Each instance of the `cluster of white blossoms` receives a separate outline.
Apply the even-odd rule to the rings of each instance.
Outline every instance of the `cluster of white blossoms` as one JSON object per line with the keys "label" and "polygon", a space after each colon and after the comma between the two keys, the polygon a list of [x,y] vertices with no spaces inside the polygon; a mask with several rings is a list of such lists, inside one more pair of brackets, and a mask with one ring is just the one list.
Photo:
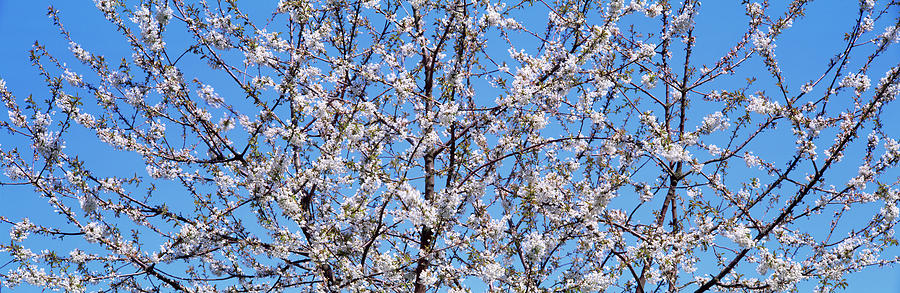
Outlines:
{"label": "cluster of white blossoms", "polygon": [[755,167],[761,165],[762,161],[758,157],[754,155],[750,152],[746,152],[744,156],[744,160],[748,168],[749,167]]}
{"label": "cluster of white blossoms", "polygon": [[711,133],[720,130],[725,130],[730,127],[730,123],[728,118],[724,116],[722,112],[718,111],[703,118],[702,124],[699,126],[698,131],[705,133]]}
{"label": "cluster of white blossoms", "polygon": [[868,90],[870,86],[870,79],[865,74],[859,73],[852,73],[843,77],[839,85],[841,87],[855,88],[854,89],[857,95]]}
{"label": "cluster of white blossoms", "polygon": [[874,41],[878,44],[882,44],[882,45],[890,43],[896,43],[900,42],[900,26],[889,26],[885,28],[883,33],[877,37]]}
{"label": "cluster of white blossoms", "polygon": [[10,230],[9,235],[10,239],[17,242],[21,242],[25,240],[29,235],[31,231],[35,226],[28,218],[24,218],[23,220],[15,224]]}
{"label": "cluster of white blossoms", "polygon": [[899,215],[900,217],[900,209],[895,202],[887,202],[881,210],[880,213],[884,218],[884,221],[889,222],[893,222]]}
{"label": "cluster of white blossoms", "polygon": [[[519,24],[516,20],[512,18],[504,17],[498,12],[505,9],[505,5],[501,4],[500,6],[496,6],[488,5],[485,10],[482,20],[483,23],[488,26],[496,26],[503,29],[513,29],[517,28]],[[555,15],[551,15],[551,17],[555,17]]]}
{"label": "cluster of white blossoms", "polygon": [[533,260],[539,260],[543,258],[548,249],[548,239],[543,235],[539,233],[530,233],[524,237],[524,240],[522,246],[522,250],[527,256]]}
{"label": "cluster of white blossoms", "polygon": [[656,2],[651,1],[651,4],[647,5],[646,6],[644,10],[645,15],[650,18],[654,18],[662,14],[664,10],[664,7],[662,3]]}
{"label": "cluster of white blossoms", "polygon": [[759,96],[751,95],[749,98],[749,102],[745,109],[749,112],[752,112],[769,115],[776,115],[780,112],[781,106],[777,101],[769,101],[769,100]]}
{"label": "cluster of white blossoms", "polygon": [[762,31],[757,30],[752,36],[752,41],[756,51],[760,52],[761,54],[768,55],[774,55],[774,49],[776,46],[771,36],[766,33]]}
{"label": "cluster of white blossoms", "polygon": [[209,105],[213,107],[218,108],[224,104],[224,100],[219,94],[215,92],[214,88],[211,85],[205,84],[198,89],[197,94],[199,96]]}
{"label": "cluster of white blossoms", "polygon": [[95,5],[97,9],[103,12],[113,12],[116,4],[115,0],[94,0]]}
{"label": "cluster of white blossoms", "polygon": [[[149,45],[149,49],[153,51],[161,51],[166,45],[163,39],[162,32],[163,28],[167,25],[172,16],[173,10],[167,6],[163,8],[157,8],[155,15],[151,11],[148,6],[142,5],[135,9],[133,16],[131,17],[131,21],[138,25],[141,32],[141,40],[147,45]],[[108,1],[97,0],[96,5],[102,10],[107,9],[111,9],[113,4]]]}
{"label": "cluster of white blossoms", "polygon": [[657,146],[654,152],[662,158],[668,161],[673,162],[689,162],[692,158],[691,153],[687,150],[685,146],[678,143],[670,143],[666,144],[656,143],[652,144]]}
{"label": "cluster of white blossoms", "polygon": [[267,48],[260,44],[258,45],[254,45],[252,49],[244,52],[246,59],[246,64],[265,65],[269,65],[274,57],[273,53]]}
{"label": "cluster of white blossoms", "polygon": [[655,75],[651,74],[645,74],[641,76],[641,83],[644,87],[648,89],[652,89],[656,87],[656,83],[658,79]]}
{"label": "cluster of white blossoms", "polygon": [[89,63],[91,60],[91,54],[86,50],[80,46],[80,45],[73,42],[69,42],[70,46],[69,48],[70,50],[78,60],[85,63]]}
{"label": "cluster of white blossoms", "polygon": [[631,53],[630,60],[634,61],[639,60],[651,59],[655,56],[656,52],[655,51],[656,45],[652,44],[649,44],[641,42],[637,42],[635,50]]}
{"label": "cluster of white blossoms", "polygon": [[743,248],[750,248],[756,246],[756,241],[754,240],[750,230],[745,226],[741,224],[735,224],[734,226],[724,232],[724,236],[733,241]]}
{"label": "cluster of white blossoms", "polygon": [[441,125],[446,126],[450,125],[457,120],[457,116],[459,112],[459,105],[451,102],[452,103],[445,103],[440,106],[438,115],[437,119]]}
{"label": "cluster of white blossoms", "polygon": [[746,10],[748,15],[755,19],[760,17],[764,15],[764,10],[762,6],[759,2],[754,2],[746,4]]}
{"label": "cluster of white blossoms", "polygon": [[861,9],[866,10],[871,10],[875,5],[876,0],[859,0],[861,8]]}
{"label": "cluster of white blossoms", "polygon": [[861,165],[858,169],[858,173],[856,177],[851,178],[847,185],[860,190],[865,189],[866,185],[866,182],[870,181],[873,177],[874,173],[870,165]]}
{"label": "cluster of white blossoms", "polygon": [[696,6],[695,2],[687,2],[686,6],[681,13],[676,16],[671,22],[673,32],[685,32],[692,29],[694,25],[694,18],[698,12],[695,7]]}
{"label": "cluster of white blossoms", "polygon": [[101,223],[95,222],[90,222],[82,227],[82,231],[84,235],[85,240],[92,242],[97,242],[104,238],[105,230]]}
{"label": "cluster of white blossoms", "polygon": [[761,248],[759,252],[761,260],[756,270],[761,274],[765,274],[770,270],[774,271],[765,281],[766,285],[770,285],[772,289],[780,291],[787,290],[794,288],[795,284],[805,278],[803,271],[804,269],[802,264],[784,258],[780,258],[768,251],[769,249]]}

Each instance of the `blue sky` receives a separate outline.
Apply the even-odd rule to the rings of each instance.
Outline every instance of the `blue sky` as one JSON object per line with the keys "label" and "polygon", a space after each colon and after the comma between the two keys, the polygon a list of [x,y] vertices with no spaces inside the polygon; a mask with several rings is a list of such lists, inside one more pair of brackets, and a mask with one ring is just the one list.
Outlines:
{"label": "blue sky", "polygon": [[[46,11],[51,1],[22,1],[0,0],[0,34],[3,38],[0,48],[0,78],[5,79],[8,89],[21,99],[29,94],[45,95],[46,91],[35,68],[30,65],[27,52],[37,39],[52,52],[61,55],[67,54],[68,43],[62,38],[46,16]],[[787,32],[777,44],[776,52],[780,56],[792,56],[779,59],[786,75],[803,77],[795,78],[794,82],[810,79],[824,68],[824,61],[829,59],[840,45],[841,35],[855,19],[856,1],[823,1],[811,5],[807,18],[796,21],[794,27]],[[72,33],[72,38],[92,51],[106,55],[109,60],[131,56],[121,37],[94,8],[90,0],[77,1],[55,1],[56,8],[62,11],[62,21]],[[706,1],[697,20],[697,33],[699,45],[697,50],[698,62],[711,62],[723,54],[744,29],[743,25],[721,21],[721,17],[734,14],[741,7],[730,2],[738,1]],[[77,152],[83,159],[102,172],[144,172],[130,169],[141,162],[138,157],[113,151],[106,147],[89,142],[79,142],[70,136],[67,146],[69,152]],[[0,192],[0,214],[14,220],[26,216],[49,212],[43,199],[33,198],[29,188],[1,187]],[[900,268],[883,268],[864,271],[849,278],[850,287],[845,292],[900,292]],[[755,153],[777,152],[776,144],[755,149]],[[882,60],[900,60],[900,54],[895,46],[888,53],[891,57]],[[8,242],[7,226],[0,226],[0,242]],[[41,292],[38,288],[18,287],[14,292]],[[884,70],[872,70],[873,84]],[[747,65],[759,67],[763,73],[761,61],[757,59]],[[8,257],[0,254],[0,265],[6,263]],[[0,140],[4,147],[18,143]],[[73,59],[68,57],[69,63],[78,63]],[[881,64],[882,68],[893,64]],[[10,289],[1,286],[6,293]],[[8,136],[0,133],[0,138]],[[24,149],[28,145],[18,145]],[[538,15],[542,20],[544,15]]]}

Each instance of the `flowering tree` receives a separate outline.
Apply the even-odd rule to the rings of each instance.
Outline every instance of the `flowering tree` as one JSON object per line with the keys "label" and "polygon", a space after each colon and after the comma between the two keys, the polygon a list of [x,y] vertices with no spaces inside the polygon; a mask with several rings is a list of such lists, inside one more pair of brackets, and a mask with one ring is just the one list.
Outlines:
{"label": "flowering tree", "polygon": [[[76,43],[62,22],[68,17],[51,8],[49,14],[70,46],[65,58],[37,42],[30,57],[50,92],[41,98],[14,96],[0,79],[0,94],[9,114],[0,154],[5,172],[0,188],[26,184],[50,206],[51,213],[1,221],[11,226],[9,242],[0,244],[9,261],[1,274],[5,286],[27,284],[69,291],[100,289],[112,291],[270,292],[293,288],[319,292],[616,291],[784,291],[812,285],[825,291],[846,287],[845,274],[899,261],[881,252],[898,243],[892,231],[898,220],[900,133],[886,126],[900,87],[900,65],[886,53],[898,40],[897,1],[860,0],[842,49],[807,76],[787,76],[780,67],[776,44],[813,3],[797,0],[782,8],[744,0],[742,14],[730,16],[744,27],[729,50],[709,63],[697,62],[699,2],[633,1],[411,1],[377,0],[281,1],[273,13],[258,17],[231,1],[94,0],[98,10],[120,32],[133,54],[105,57],[100,46]],[[132,174],[103,174],[97,164],[66,151],[67,142],[91,140],[142,159]]]}

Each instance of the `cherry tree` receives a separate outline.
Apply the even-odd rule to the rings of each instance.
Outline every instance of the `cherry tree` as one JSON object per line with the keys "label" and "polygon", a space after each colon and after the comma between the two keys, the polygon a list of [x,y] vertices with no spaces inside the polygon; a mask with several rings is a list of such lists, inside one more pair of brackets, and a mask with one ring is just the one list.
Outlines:
{"label": "cherry tree", "polygon": [[[25,184],[50,207],[23,219],[1,216],[11,240],[1,244],[3,286],[32,286],[69,291],[314,292],[408,292],[783,291],[809,288],[830,291],[846,287],[849,273],[896,263],[894,227],[900,214],[900,156],[895,99],[900,89],[900,64],[890,56],[900,36],[899,1],[856,1],[840,50],[801,74],[784,73],[781,58],[804,58],[800,52],[779,52],[778,44],[817,2],[798,0],[786,4],[744,1],[730,4],[740,13],[720,16],[739,25],[742,32],[729,39],[704,39],[698,20],[705,7],[699,1],[555,1],[381,0],[282,1],[264,14],[249,12],[262,3],[233,1],[95,0],[96,10],[116,28],[131,55],[107,55],[103,44],[79,43],[66,26],[79,18],[51,7],[48,14],[69,48],[34,46],[30,58],[47,89],[29,89],[35,96],[15,96],[0,79],[0,96],[9,114],[2,127],[0,192]],[[103,161],[86,159],[66,146],[86,142],[140,159],[126,174],[102,171]],[[728,48],[714,57],[698,53],[705,42],[725,42]]]}

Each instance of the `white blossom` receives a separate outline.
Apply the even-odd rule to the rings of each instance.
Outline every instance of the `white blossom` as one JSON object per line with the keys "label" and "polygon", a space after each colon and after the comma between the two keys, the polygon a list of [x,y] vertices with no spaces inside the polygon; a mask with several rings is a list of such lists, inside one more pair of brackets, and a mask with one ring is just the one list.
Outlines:
{"label": "white blossom", "polygon": [[110,13],[114,12],[114,10],[116,2],[115,0],[94,0],[94,1],[96,8],[100,10],[105,13]]}
{"label": "white blossom", "polygon": [[82,82],[82,77],[79,75],[66,69],[63,75],[63,78],[68,82],[73,85],[77,86],[81,84]]}
{"label": "white blossom", "polygon": [[650,18],[654,18],[662,14],[664,8],[660,3],[654,2],[653,3],[653,4],[648,5],[645,9],[645,15]]}
{"label": "white blossom", "polygon": [[756,31],[752,36],[752,40],[755,50],[765,55],[772,55],[775,47],[774,40],[769,36],[765,33],[761,31]]}
{"label": "white blossom", "polygon": [[724,235],[725,236],[733,241],[743,248],[750,248],[756,245],[756,241],[752,238],[751,231],[747,227],[741,224],[736,224],[730,229],[725,232]]}
{"label": "white blossom", "polygon": [[548,248],[548,242],[544,235],[539,233],[533,232],[525,236],[523,244],[523,250],[527,255],[533,259],[539,259],[543,257]]}
{"label": "white blossom", "polygon": [[655,151],[657,155],[671,162],[683,162],[690,161],[692,157],[685,147],[679,144],[673,143],[658,147]]}
{"label": "white blossom", "polygon": [[871,10],[875,5],[876,0],[861,0],[859,1],[860,3],[861,9],[866,10]]}
{"label": "white blossom", "polygon": [[458,104],[450,102],[452,103],[446,103],[441,105],[439,111],[438,115],[438,119],[441,125],[449,125],[457,119],[456,117],[459,111],[459,107]]}
{"label": "white blossom", "polygon": [[750,152],[746,152],[744,156],[744,160],[747,166],[747,167],[753,167],[761,165],[761,160]]}
{"label": "white blossom", "polygon": [[898,208],[896,204],[892,203],[886,203],[880,212],[881,214],[887,222],[893,222],[899,215],[900,217],[900,208]]}
{"label": "white blossom", "polygon": [[754,112],[762,114],[770,115],[774,115],[778,113],[780,109],[780,104],[776,101],[769,101],[761,97],[749,95],[750,101],[746,108],[750,112]]}
{"label": "white blossom", "polygon": [[197,95],[204,99],[206,103],[218,109],[224,103],[224,99],[219,95],[215,91],[212,86],[208,85],[202,85],[200,89],[197,91]]}
{"label": "white blossom", "polygon": [[[131,21],[138,25],[141,32],[142,41],[151,47],[148,48],[153,51],[158,51],[164,49],[165,43],[162,39],[162,32],[160,28],[160,24],[156,17],[152,17],[149,8],[143,5],[134,9],[134,13]],[[111,4],[112,1],[105,1],[99,0],[96,2],[99,9],[106,11]]]}
{"label": "white blossom", "polygon": [[753,2],[746,5],[747,14],[754,18],[757,17],[761,16],[765,13],[761,4],[757,2]]}
{"label": "white blossom", "polygon": [[69,42],[70,46],[69,48],[70,50],[78,60],[82,62],[87,63],[91,61],[91,54],[79,45],[73,42]]}
{"label": "white blossom", "polygon": [[594,292],[601,292],[610,286],[614,284],[615,280],[611,278],[605,274],[598,272],[592,272],[584,276],[584,284],[582,288],[587,291]]}
{"label": "white blossom", "polygon": [[857,94],[865,91],[869,89],[870,85],[870,79],[864,74],[849,74],[842,79],[840,83],[840,87],[847,87],[854,88]]}
{"label": "white blossom", "polygon": [[104,238],[104,227],[100,223],[96,222],[92,222],[82,227],[82,232],[84,233],[84,237],[87,241],[92,242],[97,242]]}
{"label": "white blossom", "polygon": [[655,75],[651,74],[643,74],[641,78],[641,82],[644,87],[648,89],[652,89],[656,87],[656,84],[657,78]]}
{"label": "white blossom", "polygon": [[264,65],[269,65],[273,63],[274,57],[273,53],[269,51],[265,46],[257,45],[252,47],[248,50],[244,51],[244,56],[245,54],[247,64]]}
{"label": "white blossom", "polygon": [[89,195],[84,195],[79,199],[81,206],[81,207],[85,214],[91,214],[96,210],[97,206],[97,202],[95,198]]}
{"label": "white blossom", "polygon": [[726,117],[720,112],[718,111],[703,118],[703,121],[699,129],[702,132],[709,133],[714,132],[718,130],[724,130],[730,128],[730,123],[727,117]]}
{"label": "white blossom", "polygon": [[690,5],[685,8],[683,12],[675,17],[672,21],[673,29],[677,32],[685,32],[693,28],[694,22],[694,17],[696,13],[694,9],[693,5]]}
{"label": "white blossom", "polygon": [[11,229],[9,233],[10,239],[17,242],[21,242],[27,239],[32,230],[36,227],[28,218],[23,218],[20,222],[16,223]]}
{"label": "white blossom", "polygon": [[638,41],[636,48],[632,53],[630,59],[633,60],[640,60],[651,59],[656,55],[655,48],[656,46],[653,44],[646,44]]}

